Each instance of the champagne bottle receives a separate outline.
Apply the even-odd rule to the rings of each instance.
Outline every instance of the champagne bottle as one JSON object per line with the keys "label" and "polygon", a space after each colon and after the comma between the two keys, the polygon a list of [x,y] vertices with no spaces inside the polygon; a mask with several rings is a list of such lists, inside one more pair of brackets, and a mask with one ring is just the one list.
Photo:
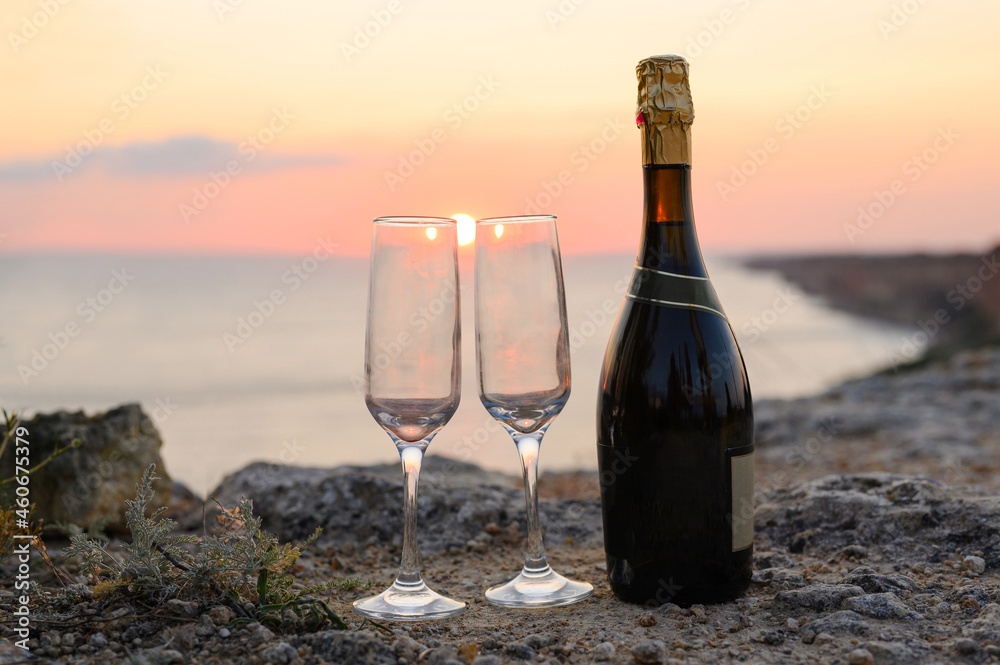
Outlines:
{"label": "champagne bottle", "polygon": [[621,600],[655,606],[668,602],[685,605],[726,601],[740,595],[751,582],[753,519],[753,420],[750,388],[737,342],[708,276],[696,236],[690,193],[690,129],[694,116],[688,80],[688,63],[682,58],[670,55],[647,58],[638,64],[639,94],[636,120],[642,135],[644,198],[642,237],[633,277],[605,354],[598,404],[598,449],[608,582]]}

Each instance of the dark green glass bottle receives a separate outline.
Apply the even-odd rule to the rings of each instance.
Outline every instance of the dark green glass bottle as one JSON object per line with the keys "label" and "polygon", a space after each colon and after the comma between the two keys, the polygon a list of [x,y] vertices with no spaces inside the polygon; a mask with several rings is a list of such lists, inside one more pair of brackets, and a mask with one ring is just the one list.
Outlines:
{"label": "dark green glass bottle", "polygon": [[621,600],[658,606],[667,602],[685,605],[726,601],[740,595],[749,586],[752,563],[753,513],[753,422],[751,394],[740,350],[708,276],[696,237],[690,191],[690,128],[693,118],[686,61],[676,56],[657,56],[638,63],[639,97],[637,120],[643,136],[644,205],[642,239],[630,288],[614,328],[604,360],[598,404],[598,452],[609,585]]}

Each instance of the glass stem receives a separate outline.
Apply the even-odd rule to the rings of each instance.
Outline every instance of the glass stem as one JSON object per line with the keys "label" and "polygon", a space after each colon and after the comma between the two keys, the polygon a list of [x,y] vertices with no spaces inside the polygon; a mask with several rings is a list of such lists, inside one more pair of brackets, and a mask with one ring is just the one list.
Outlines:
{"label": "glass stem", "polygon": [[423,450],[418,446],[408,446],[401,449],[400,453],[404,474],[404,517],[403,546],[401,563],[396,583],[402,585],[410,586],[422,584],[417,543],[417,489],[423,454]]}
{"label": "glass stem", "polygon": [[538,504],[537,488],[538,468],[538,459],[541,439],[541,435],[516,434],[514,438],[521,461],[524,479],[527,519],[527,548],[524,569],[524,574],[545,575],[549,570],[544,550]]}

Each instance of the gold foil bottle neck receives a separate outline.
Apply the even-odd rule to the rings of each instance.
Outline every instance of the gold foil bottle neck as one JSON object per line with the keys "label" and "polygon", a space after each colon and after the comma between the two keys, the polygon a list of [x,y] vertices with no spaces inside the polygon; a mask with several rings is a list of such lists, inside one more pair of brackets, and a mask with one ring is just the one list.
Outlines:
{"label": "gold foil bottle neck", "polygon": [[674,55],[662,55],[647,58],[639,62],[636,69],[638,79],[637,122],[642,134],[643,165],[691,164],[690,138],[690,128],[694,118],[694,113],[689,82],[689,66],[684,58]]}

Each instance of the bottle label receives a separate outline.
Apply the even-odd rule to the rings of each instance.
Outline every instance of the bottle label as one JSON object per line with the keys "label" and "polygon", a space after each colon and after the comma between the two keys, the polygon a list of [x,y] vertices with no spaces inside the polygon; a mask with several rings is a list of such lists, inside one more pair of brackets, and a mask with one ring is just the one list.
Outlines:
{"label": "bottle label", "polygon": [[754,519],[754,463],[755,455],[753,445],[729,450],[732,497],[732,502],[730,520],[732,527],[732,551],[736,552],[751,546],[753,541]]}
{"label": "bottle label", "polygon": [[725,315],[717,295],[709,279],[704,277],[696,277],[665,272],[636,265],[628,293],[628,297],[652,304],[705,311],[715,314],[725,319]]}

